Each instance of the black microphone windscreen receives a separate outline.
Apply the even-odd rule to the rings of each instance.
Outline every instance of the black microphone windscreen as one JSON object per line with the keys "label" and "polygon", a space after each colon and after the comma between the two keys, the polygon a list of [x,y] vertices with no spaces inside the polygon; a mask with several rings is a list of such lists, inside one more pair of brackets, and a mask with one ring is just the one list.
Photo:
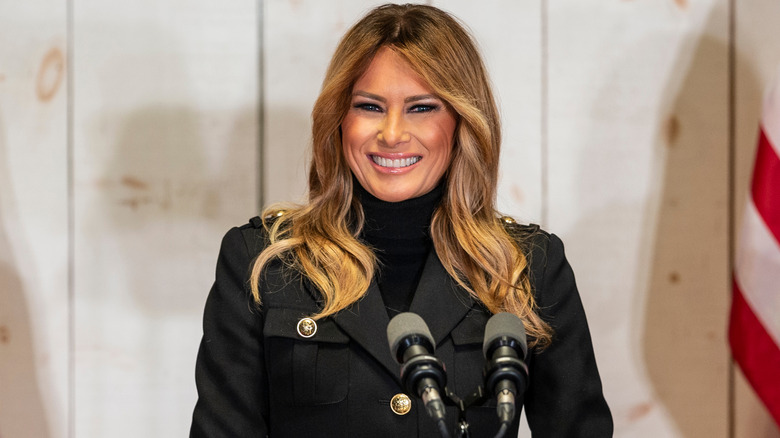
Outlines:
{"label": "black microphone windscreen", "polygon": [[388,341],[393,357],[397,357],[398,349],[401,340],[408,336],[413,335],[424,337],[430,342],[431,346],[435,348],[435,343],[431,334],[424,320],[417,314],[409,312],[404,312],[393,317],[387,327],[387,335]]}
{"label": "black microphone windscreen", "polygon": [[521,319],[512,313],[502,312],[494,315],[488,320],[485,330],[483,348],[483,354],[487,357],[489,349],[495,340],[505,337],[511,338],[518,341],[522,349],[523,358],[527,352],[527,341],[524,326]]}

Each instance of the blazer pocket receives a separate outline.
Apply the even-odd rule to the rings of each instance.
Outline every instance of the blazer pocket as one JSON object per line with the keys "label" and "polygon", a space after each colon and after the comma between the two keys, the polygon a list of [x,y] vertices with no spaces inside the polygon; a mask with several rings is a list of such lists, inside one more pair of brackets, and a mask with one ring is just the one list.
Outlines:
{"label": "blazer pocket", "polygon": [[271,402],[276,401],[289,406],[311,406],[333,404],[343,401],[347,397],[349,385],[349,337],[329,318],[317,321],[317,330],[311,338],[305,338],[298,334],[297,327],[299,321],[306,316],[306,312],[279,308],[268,308],[265,316],[264,333],[266,349],[266,364],[268,373]]}

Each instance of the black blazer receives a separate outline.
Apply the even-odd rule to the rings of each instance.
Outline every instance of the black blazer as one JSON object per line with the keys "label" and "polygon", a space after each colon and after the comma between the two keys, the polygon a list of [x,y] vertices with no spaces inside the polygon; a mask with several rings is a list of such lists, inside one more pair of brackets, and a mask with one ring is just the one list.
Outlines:
{"label": "black blazer", "polygon": [[[375,281],[364,298],[350,308],[318,322],[315,336],[303,339],[296,330],[300,319],[318,312],[318,295],[307,280],[277,261],[268,266],[261,283],[263,307],[254,306],[247,285],[250,264],[267,243],[260,218],[255,218],[241,228],[234,228],[225,235],[217,262],[216,279],[206,302],[202,339],[196,365],[196,381],[199,397],[193,417],[190,437],[439,437],[438,431],[419,401],[413,398],[411,412],[401,417],[390,410],[390,398],[404,392],[399,379],[400,368],[391,356],[385,336],[389,320]],[[529,351],[530,384],[522,400],[533,436],[550,437],[611,437],[613,423],[602,390],[586,320],[570,266],[565,258],[562,243],[557,237],[534,228],[509,224],[510,232],[529,235],[525,240],[531,264],[531,278],[541,315],[555,330],[552,346],[542,351]],[[410,309],[426,320],[437,346],[435,354],[446,364],[448,387],[463,398],[481,383],[483,334],[490,313],[450,278],[433,251],[428,259]],[[493,437],[499,427],[493,401],[467,410],[471,437]],[[457,411],[448,407],[448,426],[453,430]],[[506,437],[517,436],[518,419]]]}

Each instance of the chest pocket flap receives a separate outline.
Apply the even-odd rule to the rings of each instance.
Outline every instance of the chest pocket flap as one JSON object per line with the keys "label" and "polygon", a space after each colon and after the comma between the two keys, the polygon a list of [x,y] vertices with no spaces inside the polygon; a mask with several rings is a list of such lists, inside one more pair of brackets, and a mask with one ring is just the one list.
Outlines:
{"label": "chest pocket flap", "polygon": [[265,352],[271,398],[290,406],[308,406],[338,403],[346,399],[349,386],[349,338],[329,317],[316,321],[316,329],[310,337],[305,337],[298,333],[298,323],[307,316],[307,312],[285,308],[267,308],[264,326]]}

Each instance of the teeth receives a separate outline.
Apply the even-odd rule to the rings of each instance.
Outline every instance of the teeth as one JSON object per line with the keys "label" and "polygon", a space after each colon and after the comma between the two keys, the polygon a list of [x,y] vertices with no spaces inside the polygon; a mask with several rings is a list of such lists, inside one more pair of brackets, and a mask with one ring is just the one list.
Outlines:
{"label": "teeth", "polygon": [[373,155],[372,156],[372,160],[377,164],[382,167],[394,168],[398,168],[407,167],[419,161],[422,157],[415,157],[400,159],[387,159]]}

